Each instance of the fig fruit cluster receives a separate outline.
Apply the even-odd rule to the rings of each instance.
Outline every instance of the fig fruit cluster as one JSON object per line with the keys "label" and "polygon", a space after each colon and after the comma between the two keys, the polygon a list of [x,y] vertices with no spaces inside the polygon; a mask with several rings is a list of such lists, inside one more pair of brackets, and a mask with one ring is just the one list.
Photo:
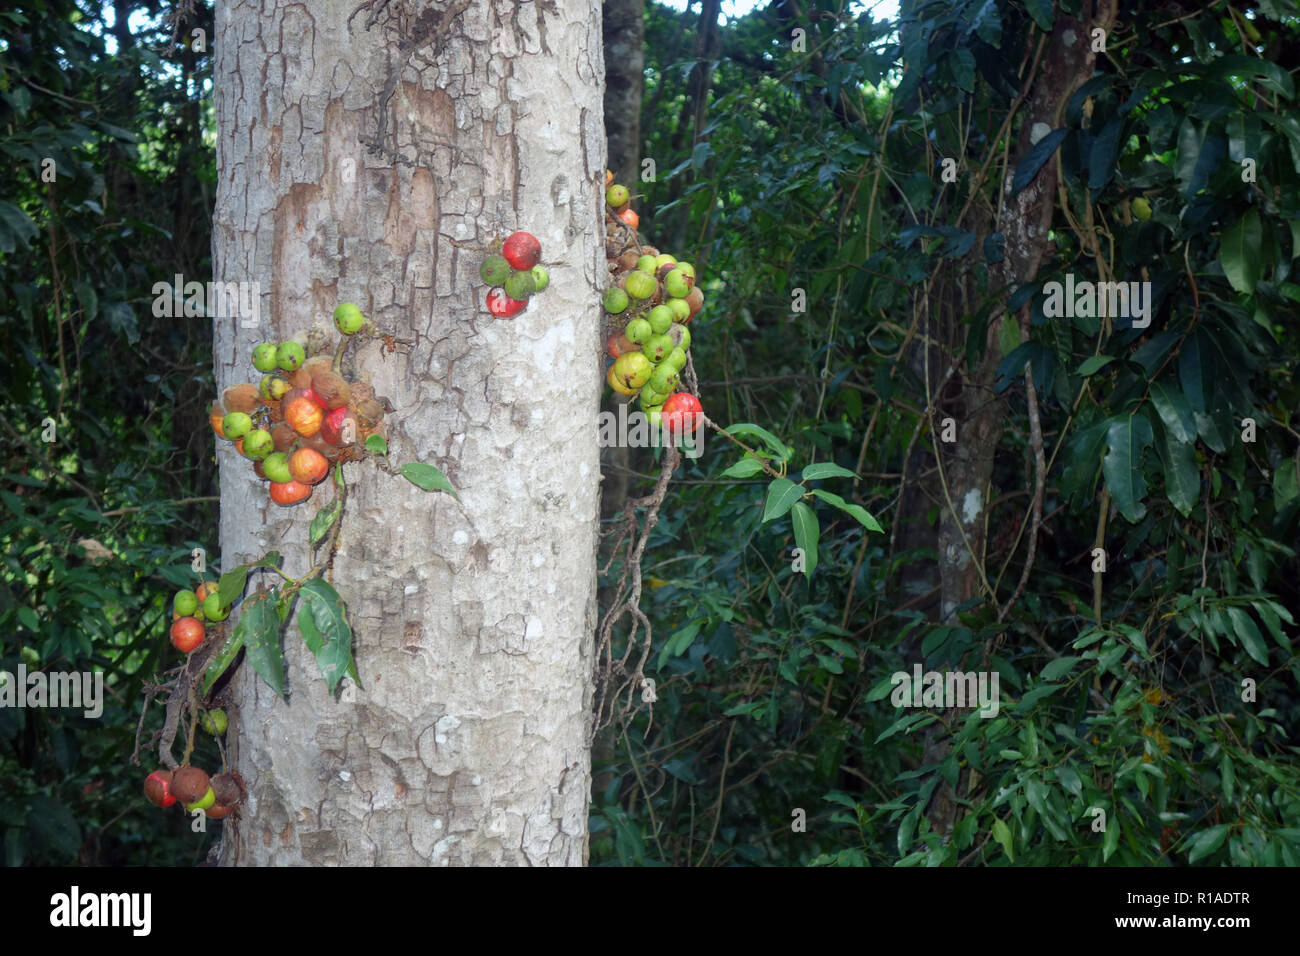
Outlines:
{"label": "fig fruit cluster", "polygon": [[206,634],[206,623],[224,621],[229,615],[229,607],[221,604],[217,582],[204,581],[195,590],[181,589],[175,593],[173,601],[173,621],[170,631],[170,638],[172,645],[184,653],[191,653],[203,644]]}
{"label": "fig fruit cluster", "polygon": [[[288,507],[309,500],[315,486],[327,476],[331,462],[360,457],[358,449],[369,435],[380,431],[385,408],[367,383],[347,381],[336,369],[329,354],[306,355],[307,334],[303,333],[295,339],[277,344],[264,342],[252,350],[253,367],[263,374],[258,384],[244,383],[229,387],[210,409],[210,424],[218,437],[233,442],[238,452],[252,462],[256,476],[270,483],[269,496],[274,503]],[[355,335],[366,323],[360,308],[351,303],[343,303],[334,310],[334,326],[345,335]]]}
{"label": "fig fruit cluster", "polygon": [[508,318],[516,316],[526,308],[528,299],[534,294],[542,292],[549,284],[549,273],[541,264],[541,245],[536,237],[526,231],[516,231],[506,238],[499,252],[492,252],[480,265],[480,275],[485,284],[491,287],[487,293],[486,306],[493,316]]}
{"label": "fig fruit cluster", "polygon": [[[613,182],[613,173],[606,171],[606,203],[607,259],[612,283],[602,296],[610,330],[606,350],[613,360],[605,379],[617,393],[636,397],[652,428],[666,427],[672,435],[693,429],[702,409],[697,397],[677,390],[683,370],[687,365],[691,336],[688,326],[704,306],[704,294],[697,286],[694,265],[679,261],[673,255],[641,243],[636,233],[640,218],[631,207],[628,187]],[[632,233],[632,243],[619,237]]]}
{"label": "fig fruit cluster", "polygon": [[223,819],[231,814],[244,799],[245,787],[238,773],[227,772],[211,777],[202,769],[186,764],[174,770],[158,769],[148,775],[144,783],[144,795],[149,802],[161,808],[166,808],[179,803],[187,812],[202,811],[211,819]]}

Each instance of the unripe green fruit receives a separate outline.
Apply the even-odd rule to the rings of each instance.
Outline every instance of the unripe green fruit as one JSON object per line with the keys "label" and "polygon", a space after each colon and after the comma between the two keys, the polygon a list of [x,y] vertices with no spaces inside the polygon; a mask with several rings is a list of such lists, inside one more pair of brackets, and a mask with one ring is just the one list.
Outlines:
{"label": "unripe green fruit", "polygon": [[334,309],[333,318],[335,326],[342,334],[351,335],[359,331],[364,323],[364,316],[359,307],[352,303],[342,303]]}
{"label": "unripe green fruit", "polygon": [[277,363],[279,368],[285,371],[294,371],[301,367],[306,360],[306,354],[304,346],[298,342],[291,340],[280,344],[277,350]]}
{"label": "unripe green fruit", "polygon": [[219,592],[214,591],[206,597],[203,603],[203,609],[206,620],[217,622],[225,620],[229,615],[229,607],[223,608],[221,604]]}
{"label": "unripe green fruit", "polygon": [[494,286],[502,286],[511,273],[511,267],[503,255],[495,254],[487,257],[481,265],[480,270],[480,276],[487,285]]}
{"label": "unripe green fruit", "polygon": [[653,369],[646,356],[638,352],[630,352],[622,355],[614,362],[613,373],[617,379],[629,388],[634,389],[641,387],[651,376]]}
{"label": "unripe green fruit", "polygon": [[666,306],[660,305],[649,310],[645,317],[655,334],[667,333],[672,324],[674,316],[672,310]]}
{"label": "unripe green fruit", "polygon": [[655,267],[656,271],[664,265],[669,264],[674,264],[678,261],[671,254],[665,253],[661,253],[655,257]]}
{"label": "unripe green fruit", "polygon": [[667,397],[665,393],[656,392],[648,382],[641,389],[638,395],[638,401],[643,409],[652,406],[661,405]]}
{"label": "unripe green fruit", "polygon": [[612,206],[617,208],[625,204],[630,201],[630,193],[626,186],[619,184],[614,184],[609,187],[606,193],[606,200]]}
{"label": "unripe green fruit", "polygon": [[215,736],[224,735],[228,727],[228,718],[223,709],[215,709],[203,713],[201,717],[201,725],[205,731]]}
{"label": "unripe green fruit", "polygon": [[679,346],[674,348],[664,360],[664,364],[670,366],[680,373],[687,363],[687,355],[685,350]]}
{"label": "unripe green fruit", "polygon": [[277,346],[270,343],[264,343],[255,347],[252,354],[253,365],[258,371],[271,372],[277,368]]}
{"label": "unripe green fruit", "polygon": [[243,445],[243,454],[251,460],[259,461],[270,455],[274,449],[274,441],[269,431],[262,429],[255,429],[250,431],[244,436]]}
{"label": "unripe green fruit", "polygon": [[198,810],[206,810],[215,804],[216,800],[214,791],[210,785],[205,794],[197,802],[185,805],[186,811],[191,812]]}
{"label": "unripe green fruit", "polygon": [[666,363],[656,366],[650,378],[649,385],[657,393],[666,394],[676,387],[680,379],[677,370]]}
{"label": "unripe green fruit", "polygon": [[263,376],[259,386],[261,396],[269,401],[279,401],[290,388],[289,383],[279,375],[273,374],[268,374]]}
{"label": "unripe green fruit", "polygon": [[655,332],[647,319],[638,317],[629,321],[623,333],[629,341],[637,344],[641,343],[647,338]]}
{"label": "unripe green fruit", "polygon": [[513,299],[520,300],[526,299],[534,293],[536,288],[534,280],[530,271],[515,271],[504,281],[504,290],[506,295]]}
{"label": "unripe green fruit", "polygon": [[603,305],[607,312],[614,314],[618,314],[623,312],[628,307],[629,301],[628,295],[622,289],[616,288],[611,288],[604,293],[603,300]]}
{"label": "unripe green fruit", "polygon": [[650,428],[656,431],[660,430],[662,426],[662,402],[658,404],[647,406],[643,403],[642,408],[647,418]]}
{"label": "unripe green fruit", "polygon": [[653,275],[656,267],[656,257],[648,255],[642,255],[637,261],[635,269]]}
{"label": "unripe green fruit", "polygon": [[549,273],[542,265],[533,266],[531,273],[535,286],[534,293],[540,293],[549,286]]}
{"label": "unripe green fruit", "polygon": [[655,334],[642,343],[642,352],[651,362],[658,363],[664,359],[676,345],[667,334]]}
{"label": "unripe green fruit", "polygon": [[675,322],[669,330],[668,334],[673,340],[675,345],[685,351],[689,350],[691,342],[691,335],[687,326]]}
{"label": "unripe green fruit", "polygon": [[199,603],[196,595],[194,591],[188,589],[184,589],[177,592],[174,598],[173,605],[174,612],[182,617],[187,616],[192,616],[197,608]]}
{"label": "unripe green fruit", "polygon": [[288,455],[284,452],[273,452],[264,459],[262,463],[263,471],[271,482],[286,483],[293,480],[288,464]]}
{"label": "unripe green fruit", "polygon": [[675,271],[679,271],[683,273],[693,288],[696,275],[694,267],[690,262],[677,262]]}
{"label": "unripe green fruit", "polygon": [[624,283],[624,287],[628,296],[632,298],[642,300],[651,298],[657,290],[658,285],[654,277],[646,273],[638,271],[628,273]]}
{"label": "unripe green fruit", "polygon": [[686,322],[690,317],[690,306],[686,299],[682,298],[669,298],[666,302],[667,307],[673,312],[675,321],[682,322]]}
{"label": "unripe green fruit", "polygon": [[1131,206],[1134,216],[1141,221],[1146,221],[1150,219],[1152,214],[1152,209],[1148,200],[1144,197],[1138,197],[1132,201]]}
{"label": "unripe green fruit", "polygon": [[234,441],[244,437],[252,428],[252,419],[248,414],[241,412],[231,412],[224,417],[222,423],[222,431],[229,440]]}
{"label": "unripe green fruit", "polygon": [[202,602],[200,602],[191,616],[201,622],[207,621],[206,620]]}
{"label": "unripe green fruit", "polygon": [[691,292],[691,285],[679,267],[667,275],[664,280],[664,290],[670,297],[683,299]]}

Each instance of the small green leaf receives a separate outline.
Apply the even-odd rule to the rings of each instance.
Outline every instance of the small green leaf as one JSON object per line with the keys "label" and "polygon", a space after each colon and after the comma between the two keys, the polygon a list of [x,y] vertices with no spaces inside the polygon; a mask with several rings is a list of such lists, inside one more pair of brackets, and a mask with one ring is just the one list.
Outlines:
{"label": "small green leaf", "polygon": [[1255,209],[1250,209],[1238,222],[1224,231],[1221,239],[1219,260],[1225,275],[1235,291],[1248,294],[1253,292],[1260,279],[1263,261],[1261,252],[1262,230],[1259,214]]}
{"label": "small green leaf", "polygon": [[735,463],[721,473],[719,477],[726,478],[736,478],[741,479],[748,478],[762,471],[762,462],[752,457],[745,457]]}
{"label": "small green leaf", "polygon": [[1121,414],[1111,418],[1107,434],[1108,451],[1102,463],[1107,486],[1122,515],[1131,523],[1139,522],[1147,513],[1143,500],[1147,490],[1142,465],[1142,454],[1146,447],[1152,444],[1154,436],[1150,423],[1141,412],[1131,414]]}
{"label": "small green leaf", "polygon": [[1044,681],[1052,681],[1067,674],[1081,658],[1073,656],[1064,656],[1050,661],[1043,669],[1040,676]]}
{"label": "small green leaf", "polygon": [[761,523],[781,517],[789,511],[794,503],[800,499],[804,492],[803,487],[785,478],[776,478],[769,485],[767,499]]}
{"label": "small green leaf", "polygon": [[1014,862],[1012,835],[1009,827],[1001,818],[994,820],[991,830],[992,839],[1001,846],[1006,854],[1009,861]]}
{"label": "small green leaf", "polygon": [[279,600],[278,590],[272,589],[258,592],[245,601],[235,630],[247,652],[248,659],[255,671],[279,696],[283,697],[285,682],[285,664],[279,641],[281,619],[277,611]]}
{"label": "small green leaf", "polygon": [[819,533],[819,526],[814,510],[801,500],[794,502],[791,513],[795,541],[798,547],[802,549],[806,568],[805,575],[810,579],[817,565]]}
{"label": "small green leaf", "polygon": [[1254,620],[1241,609],[1234,607],[1228,607],[1227,613],[1231,621],[1235,632],[1249,655],[1261,665],[1268,666],[1268,653],[1262,636]]}
{"label": "small green leaf", "polygon": [[1215,852],[1223,843],[1230,829],[1229,824],[1219,824],[1198,833],[1189,841],[1188,864],[1195,863],[1200,859]]}
{"label": "small green leaf", "polygon": [[365,439],[365,449],[372,454],[386,455],[388,451],[386,439],[381,434],[372,434]]}
{"label": "small green leaf", "polygon": [[1103,862],[1108,861],[1117,848],[1121,831],[1117,815],[1112,814],[1107,817],[1105,834],[1103,840]]}
{"label": "small green leaf", "polygon": [[832,463],[817,463],[807,466],[802,473],[802,480],[806,481],[834,477],[847,477],[854,478],[858,477],[854,472]]}
{"label": "small green leaf", "polygon": [[792,450],[773,434],[760,426],[750,423],[737,423],[723,430],[728,434],[737,437],[752,435],[760,438],[775,455],[782,461],[787,461],[792,453]]}
{"label": "small green leaf", "polygon": [[305,583],[299,592],[301,603],[297,620],[305,643],[312,652],[332,694],[343,677],[347,675],[359,684],[352,652],[352,634],[341,597],[331,585],[320,578],[313,578]]}
{"label": "small green leaf", "polygon": [[317,512],[313,519],[309,528],[309,547],[313,549],[323,540],[335,523],[341,512],[342,500],[336,497],[332,502]]}
{"label": "small green leaf", "polygon": [[452,485],[442,472],[434,466],[416,462],[403,464],[398,471],[416,486],[427,491],[443,490],[448,492],[459,501],[459,497]]}
{"label": "small green leaf", "polygon": [[219,585],[220,603],[223,608],[228,608],[241,596],[245,588],[249,571],[249,565],[241,565],[220,576]]}
{"label": "small green leaf", "polygon": [[200,688],[200,696],[205,697],[210,693],[213,687],[233,662],[243,645],[244,631],[237,626],[228,635],[224,644],[217,654],[210,660],[204,674]]}
{"label": "small green leaf", "polygon": [[683,654],[690,646],[706,621],[706,618],[698,618],[672,634],[665,642],[658,659],[658,666],[661,670],[670,658]]}
{"label": "small green leaf", "polygon": [[878,522],[866,509],[859,505],[847,502],[840,496],[822,489],[812,489],[812,494],[844,511],[853,517],[866,528],[870,530],[883,533],[883,529]]}
{"label": "small green leaf", "polygon": [[1114,360],[1113,356],[1099,355],[1095,355],[1085,360],[1078,369],[1076,374],[1085,377],[1090,376]]}
{"label": "small green leaf", "polygon": [[1232,803],[1235,783],[1235,773],[1233,763],[1229,757],[1225,752],[1220,761],[1220,774],[1223,792],[1225,799],[1228,803]]}

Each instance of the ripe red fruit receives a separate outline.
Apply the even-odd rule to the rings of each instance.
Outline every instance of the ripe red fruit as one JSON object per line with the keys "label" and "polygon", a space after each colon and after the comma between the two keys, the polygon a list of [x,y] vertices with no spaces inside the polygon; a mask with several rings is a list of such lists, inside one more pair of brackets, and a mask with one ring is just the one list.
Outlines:
{"label": "ripe red fruit", "polygon": [[148,775],[144,784],[144,793],[147,799],[155,805],[164,808],[176,803],[178,799],[171,792],[172,775],[171,771],[159,769]]}
{"label": "ripe red fruit", "polygon": [[507,238],[503,246],[502,253],[512,268],[519,270],[530,270],[540,262],[541,248],[539,240],[529,232],[517,231]]}
{"label": "ripe red fruit", "polygon": [[493,288],[487,293],[486,304],[490,313],[498,317],[512,317],[523,311],[527,304],[526,300],[517,300],[510,297],[500,288]]}
{"label": "ripe red fruit", "polygon": [[314,485],[320,481],[328,474],[329,462],[321,453],[311,448],[300,448],[289,457],[289,468],[294,481],[309,485]]}
{"label": "ripe red fruit", "polygon": [[323,417],[323,409],[309,398],[302,396],[295,399],[284,406],[285,420],[298,434],[309,437],[316,434],[320,428]]}
{"label": "ripe red fruit", "polygon": [[636,230],[639,226],[639,216],[632,208],[626,208],[617,214],[616,218],[631,229]]}
{"label": "ripe red fruit", "polygon": [[291,481],[284,483],[271,482],[269,493],[272,501],[281,506],[292,506],[305,500],[312,495],[312,486],[298,481]]}
{"label": "ripe red fruit", "polygon": [[171,642],[179,650],[185,653],[190,653],[202,643],[204,635],[204,626],[196,617],[188,616],[179,618],[173,623],[170,633]]}
{"label": "ripe red fruit", "polygon": [[696,397],[684,392],[678,392],[666,400],[662,408],[662,420],[669,433],[674,435],[693,430],[696,426],[698,416],[702,416],[702,405]]}
{"label": "ripe red fruit", "polygon": [[326,415],[321,424],[319,435],[324,441],[332,445],[338,445],[355,442],[358,431],[355,417],[347,408],[343,407],[333,410]]}

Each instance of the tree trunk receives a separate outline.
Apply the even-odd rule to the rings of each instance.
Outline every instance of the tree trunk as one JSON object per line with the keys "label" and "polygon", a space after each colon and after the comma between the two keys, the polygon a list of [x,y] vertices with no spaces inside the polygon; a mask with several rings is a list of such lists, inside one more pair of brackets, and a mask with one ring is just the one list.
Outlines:
{"label": "tree trunk", "polygon": [[[214,278],[261,283],[261,326],[246,330],[236,318],[217,319],[215,359],[219,387],[250,378],[252,346],[325,324],[338,302],[353,301],[382,329],[411,344],[391,354],[375,339],[357,349],[354,374],[391,400],[389,442],[392,465],[418,460],[441,468],[461,494],[429,493],[366,462],[344,466],[350,492],[330,580],[347,603],[361,688],[346,680],[332,697],[294,625],[283,633],[290,700],[280,700],[245,662],[233,683],[232,762],[250,789],[240,820],[223,839],[223,863],[264,865],[577,864],[586,863],[598,496],[595,416],[601,392],[598,284],[604,277],[602,59],[599,4],[594,0],[520,4],[499,0],[442,4],[324,0],[311,6],[219,6],[215,40],[219,183],[214,225]],[[278,549],[287,574],[299,577],[311,564],[306,538],[310,517],[334,494],[327,480],[306,504],[281,510],[230,445],[222,443],[221,545],[225,568]],[[478,268],[488,242],[523,228],[540,238],[551,286],[513,321],[488,315]]]}

